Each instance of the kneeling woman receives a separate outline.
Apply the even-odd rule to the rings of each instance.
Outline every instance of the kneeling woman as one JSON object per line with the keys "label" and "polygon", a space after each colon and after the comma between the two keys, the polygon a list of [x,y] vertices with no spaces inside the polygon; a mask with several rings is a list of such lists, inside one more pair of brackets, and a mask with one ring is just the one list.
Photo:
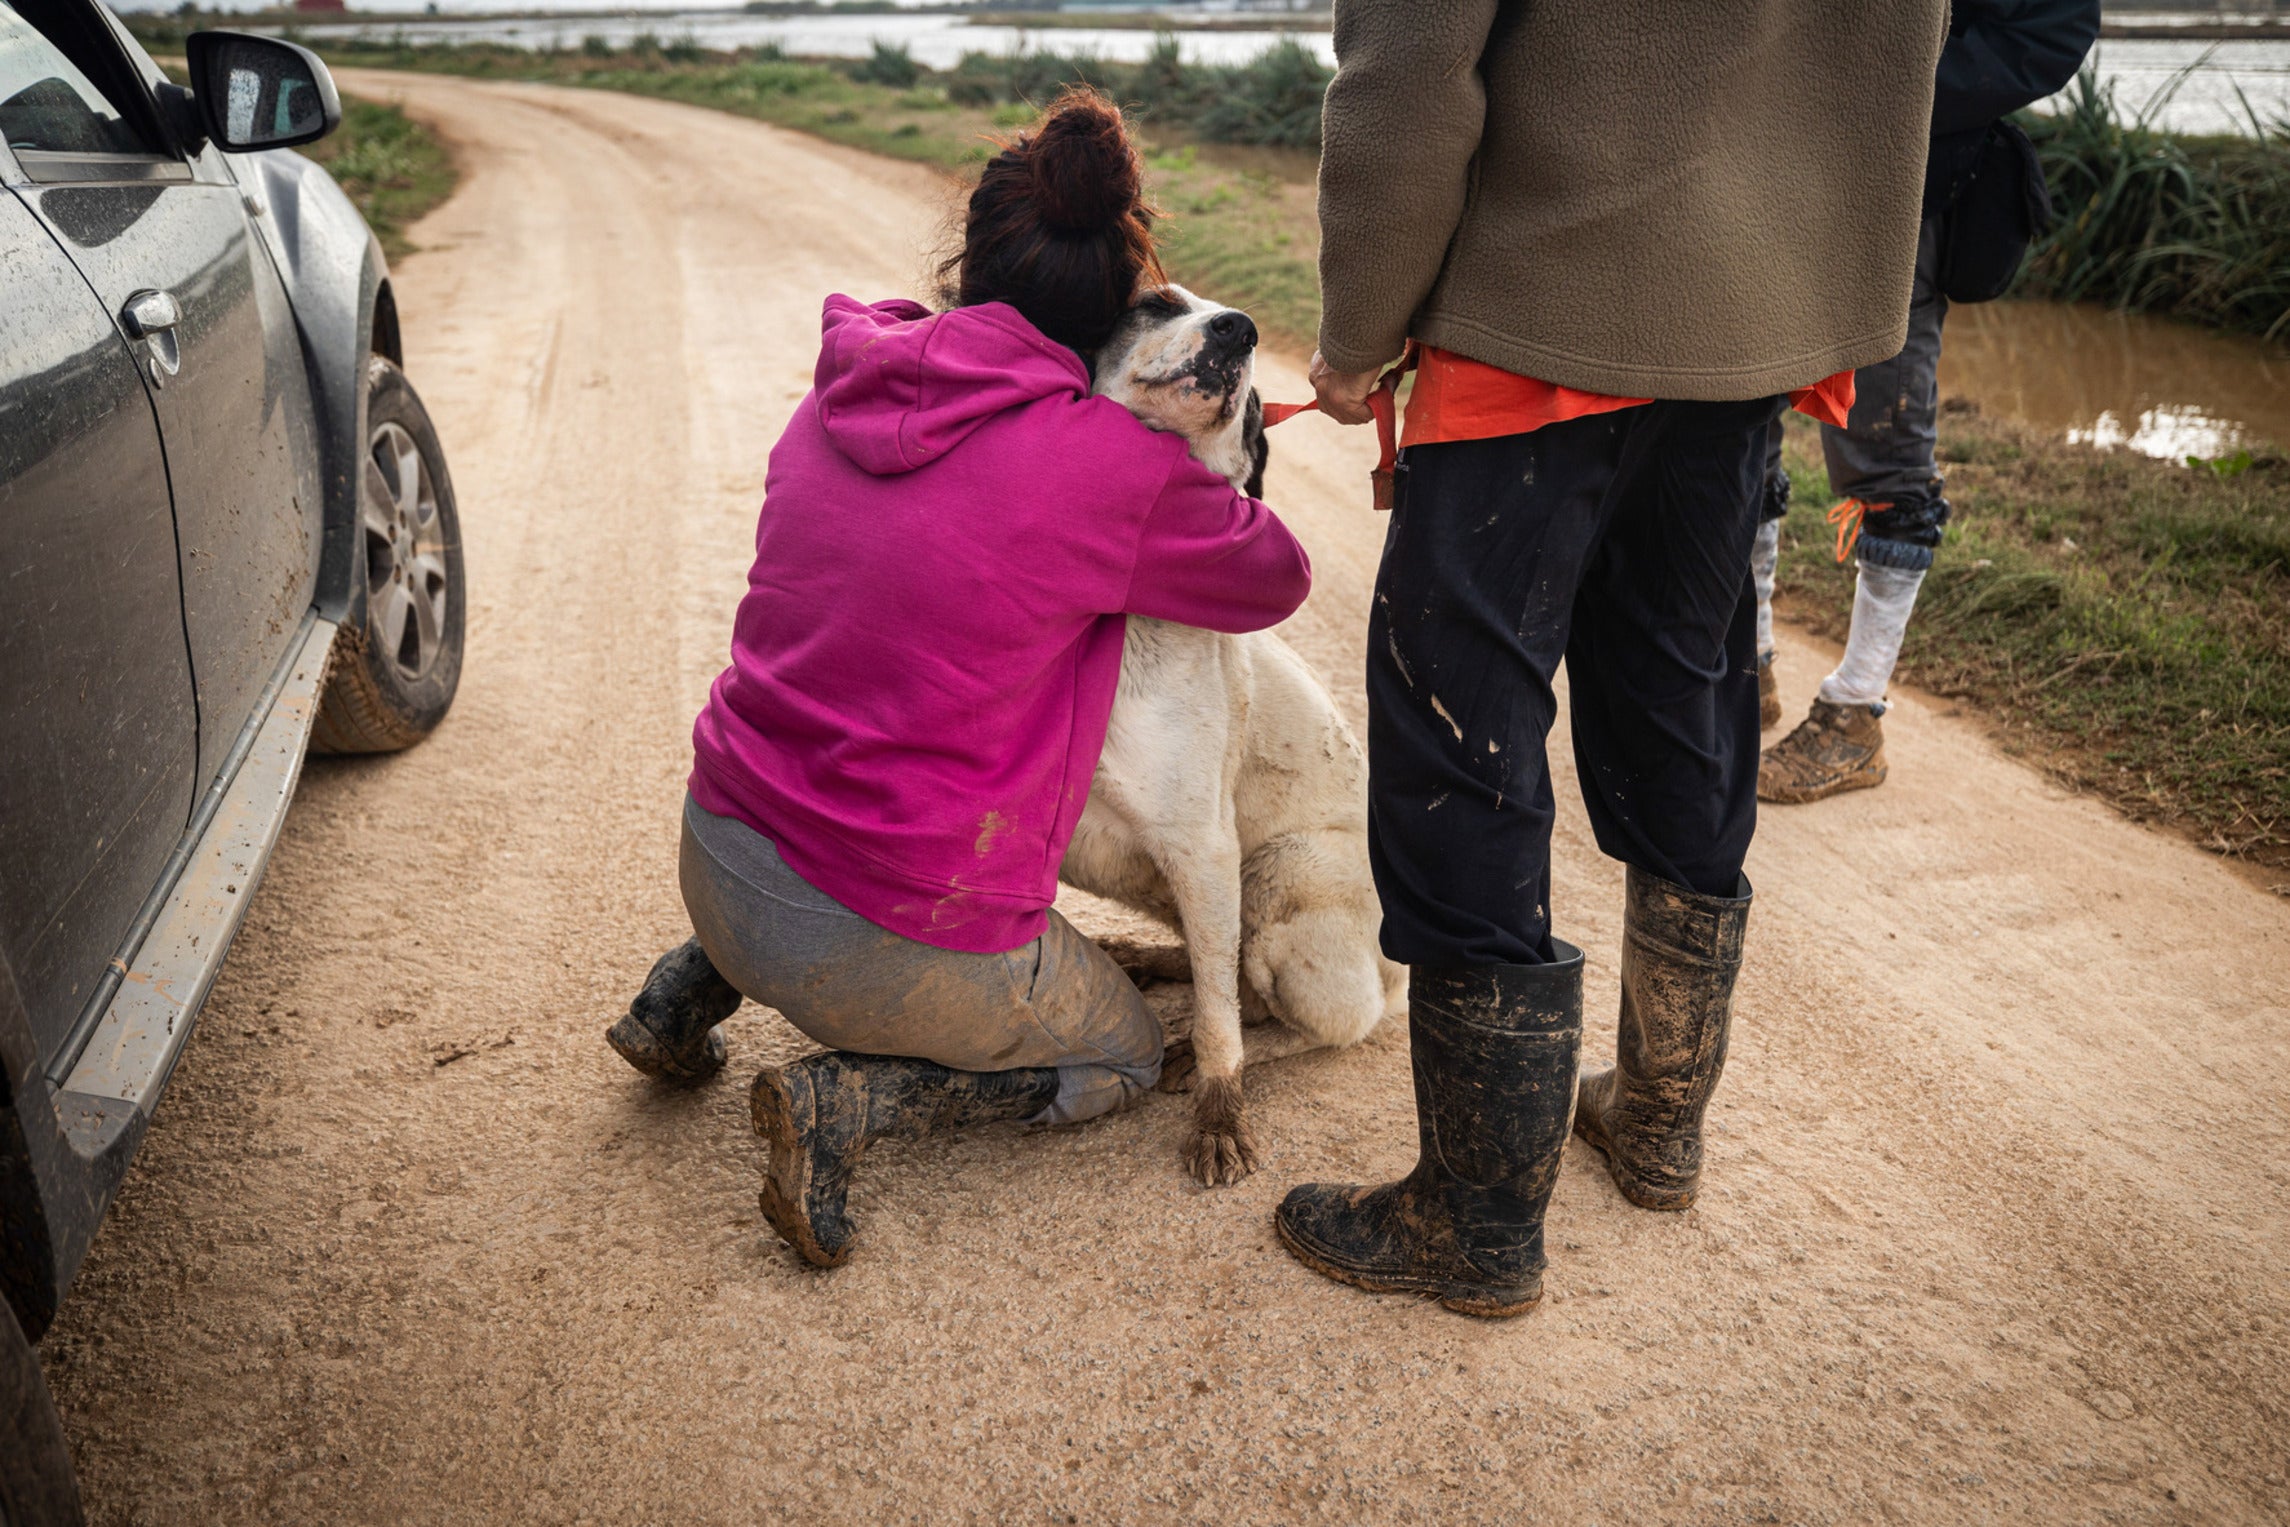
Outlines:
{"label": "kneeling woman", "polygon": [[949,310],[829,298],[814,386],[771,455],[748,590],[736,614],[731,659],[698,720],[681,850],[681,889],[698,937],[664,958],[609,1040],[640,1071],[681,1080],[711,1075],[726,1054],[714,1027],[745,997],[775,1009],[830,1052],[756,1076],[751,1109],[771,1154],[763,1208],[778,1233],[815,1265],[837,1265],[852,1243],[843,1201],[853,1167],[869,1142],[996,1120],[1079,1121],[1123,1106],[1159,1078],[1161,1033],[1123,972],[1052,909],[1057,871],[1087,795],[1115,693],[1127,612],[1237,633],[1273,625],[1300,605],[1310,582],[1305,553],[1271,512],[1195,462],[1182,439],[1150,431],[1117,403],[1091,396],[1085,359],[1157,269],[1137,157],[1114,106],[1072,95],[988,165],[968,205],[964,247],[948,264]]}

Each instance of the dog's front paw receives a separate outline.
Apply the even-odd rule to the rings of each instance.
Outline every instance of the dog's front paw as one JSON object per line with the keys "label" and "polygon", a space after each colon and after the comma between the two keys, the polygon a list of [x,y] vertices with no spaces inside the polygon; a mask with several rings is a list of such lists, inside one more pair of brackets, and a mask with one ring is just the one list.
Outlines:
{"label": "dog's front paw", "polygon": [[1195,1179],[1205,1186],[1231,1185],[1254,1172],[1258,1164],[1256,1146],[1246,1118],[1240,1079],[1237,1075],[1198,1078],[1196,1082],[1195,1132],[1186,1149],[1187,1167]]}

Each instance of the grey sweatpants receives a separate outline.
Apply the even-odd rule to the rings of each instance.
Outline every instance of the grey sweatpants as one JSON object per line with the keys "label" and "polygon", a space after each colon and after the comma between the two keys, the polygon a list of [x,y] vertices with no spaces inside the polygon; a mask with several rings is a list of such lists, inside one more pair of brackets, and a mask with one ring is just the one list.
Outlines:
{"label": "grey sweatpants", "polygon": [[681,891],[697,936],[719,973],[749,999],[778,1010],[804,1035],[833,1050],[923,1058],[965,1072],[1054,1067],[1060,1071],[1057,1097],[1036,1123],[1071,1123],[1111,1111],[1149,1090],[1161,1075],[1162,1033],[1127,974],[1053,909],[1043,936],[1009,953],[975,953],[940,949],[885,930],[808,884],[785,863],[772,842],[740,821],[711,814],[686,797],[680,858]]}

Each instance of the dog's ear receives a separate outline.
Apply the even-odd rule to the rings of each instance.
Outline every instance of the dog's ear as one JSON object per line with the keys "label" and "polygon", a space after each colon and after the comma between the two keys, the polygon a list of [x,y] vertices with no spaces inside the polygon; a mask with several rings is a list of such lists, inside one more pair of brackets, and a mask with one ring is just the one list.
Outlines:
{"label": "dog's ear", "polygon": [[1243,490],[1249,497],[1262,499],[1265,473],[1269,457],[1269,444],[1264,426],[1261,399],[1257,390],[1252,386],[1243,414],[1242,433],[1244,450],[1250,466]]}

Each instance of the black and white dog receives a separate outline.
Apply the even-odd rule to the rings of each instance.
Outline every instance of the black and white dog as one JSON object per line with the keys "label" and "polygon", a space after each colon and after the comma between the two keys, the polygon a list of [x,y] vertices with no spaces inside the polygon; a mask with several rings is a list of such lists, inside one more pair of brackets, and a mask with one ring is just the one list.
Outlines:
{"label": "black and white dog", "polygon": [[[1135,616],[1129,619],[1119,686],[1092,792],[1060,872],[1067,883],[1174,923],[1184,935],[1195,986],[1196,1129],[1186,1155],[1192,1174],[1205,1184],[1237,1182],[1257,1164],[1240,1087],[1243,1013],[1268,1014],[1315,1044],[1347,1046],[1405,1007],[1405,971],[1378,953],[1379,910],[1367,860],[1365,756],[1318,675],[1274,633],[1232,636]],[[1169,286],[1142,298],[1095,360],[1095,391],[1124,404],[1152,427],[1185,436],[1197,458],[1253,496],[1260,496],[1267,452],[1252,363],[1258,333],[1248,317]]]}

